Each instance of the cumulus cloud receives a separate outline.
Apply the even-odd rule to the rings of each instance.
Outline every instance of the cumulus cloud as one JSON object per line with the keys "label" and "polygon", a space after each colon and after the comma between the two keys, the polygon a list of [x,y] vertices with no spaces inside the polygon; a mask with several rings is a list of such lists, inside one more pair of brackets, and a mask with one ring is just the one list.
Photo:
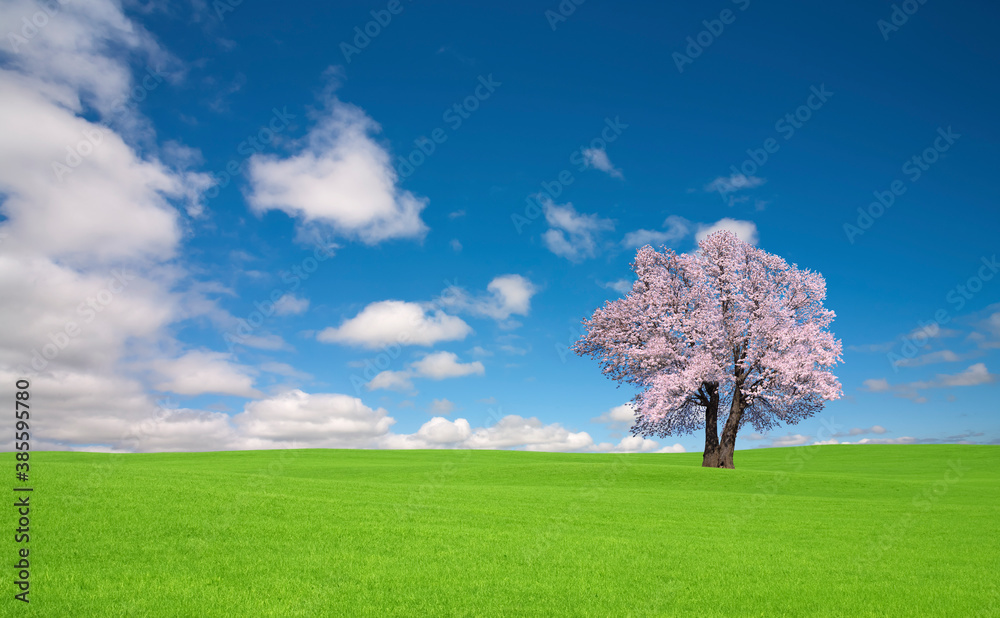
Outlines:
{"label": "cumulus cloud", "polygon": [[676,215],[672,215],[667,217],[662,226],[664,230],[654,230],[640,229],[626,234],[621,243],[624,248],[637,248],[647,245],[660,246],[675,243],[688,235],[691,231],[691,223],[685,218]]}
{"label": "cumulus cloud", "polygon": [[723,218],[713,224],[699,224],[695,237],[696,241],[699,242],[714,232],[725,229],[730,231],[743,241],[755,246],[758,241],[758,231],[755,223],[751,221],[737,220],[730,218]]}
{"label": "cumulus cloud", "polygon": [[673,445],[665,446],[656,451],[658,453],[683,453],[687,451],[680,443],[676,443]]}
{"label": "cumulus cloud", "polygon": [[461,442],[469,438],[472,432],[470,425],[466,419],[457,419],[453,422],[441,417],[435,417],[420,427],[416,434],[417,438],[431,444],[453,444]]}
{"label": "cumulus cloud", "polygon": [[538,291],[538,287],[525,277],[517,274],[505,274],[493,278],[487,286],[487,293],[474,296],[464,289],[456,285],[449,286],[435,302],[436,305],[457,313],[465,313],[477,316],[488,317],[498,321],[506,320],[512,315],[526,316],[530,311],[530,300]]}
{"label": "cumulus cloud", "polygon": [[543,235],[543,240],[547,248],[555,254],[566,258],[572,262],[578,262],[596,255],[598,238],[602,232],[615,229],[612,220],[600,218],[597,214],[578,214],[570,202],[564,205],[556,205],[551,200],[542,199],[543,207],[546,220],[550,228]]}
{"label": "cumulus cloud", "polygon": [[593,445],[593,440],[587,432],[571,432],[557,423],[546,425],[536,417],[526,418],[516,415],[509,415],[504,417],[491,427],[476,429],[464,443],[464,448],[499,449],[518,447],[531,451],[553,451],[558,452],[584,449]]}
{"label": "cumulus cloud", "polygon": [[231,395],[243,397],[262,397],[262,393],[253,387],[252,368],[233,363],[230,354],[196,350],[175,359],[158,359],[151,364],[162,380],[154,386],[158,391],[171,392],[183,395],[196,395],[209,393]]}
{"label": "cumulus cloud", "polygon": [[395,422],[383,408],[373,409],[363,404],[360,399],[340,394],[310,394],[296,389],[275,396],[246,404],[244,411],[233,417],[233,422],[245,437],[287,443],[322,444],[326,446],[358,446],[388,433],[389,429]]}
{"label": "cumulus cloud", "polygon": [[[35,402],[47,411],[35,422],[41,448],[71,449],[103,444],[110,449],[177,448],[176,440],[188,440],[189,451],[230,445],[228,419],[215,413],[179,409],[165,410],[152,400],[149,383],[178,393],[209,392],[259,396],[251,381],[254,370],[206,352],[176,357],[182,347],[167,328],[185,319],[211,314],[212,303],[195,304],[190,279],[177,259],[186,215],[199,216],[202,193],[213,184],[210,176],[187,169],[201,157],[197,151],[178,143],[159,144],[136,104],[157,88],[169,88],[178,63],[142,27],[124,16],[119,3],[103,0],[62,3],[28,41],[7,37],[6,42],[18,47],[0,70],[0,163],[0,313],[0,320],[17,328],[0,329],[0,377],[31,377]],[[22,17],[43,13],[38,3],[14,0],[0,5],[0,27],[5,32],[20,33]],[[193,371],[207,380],[200,384],[183,372]],[[135,71],[128,61],[136,60],[149,70]],[[124,368],[141,368],[141,379]]]}
{"label": "cumulus cloud", "polygon": [[365,385],[368,390],[376,390],[381,389],[403,391],[413,391],[413,386],[410,378],[426,378],[437,380],[462,377],[470,375],[484,375],[486,367],[479,361],[464,363],[460,362],[456,354],[444,351],[426,354],[423,358],[410,363],[408,370],[398,371],[387,370],[378,374]]}
{"label": "cumulus cloud", "polygon": [[368,304],[358,315],[345,321],[338,327],[329,327],[319,332],[317,338],[320,342],[344,344],[370,348],[396,344],[430,346],[440,341],[461,340],[473,331],[461,318],[445,314],[441,309],[431,312],[419,303],[388,300]]}
{"label": "cumulus cloud", "polygon": [[484,375],[485,371],[483,364],[479,361],[464,363],[459,362],[457,355],[451,352],[443,351],[429,354],[411,364],[416,376],[437,380],[474,375]]}
{"label": "cumulus cloud", "polygon": [[604,149],[592,148],[582,150],[585,166],[602,171],[616,178],[622,179],[623,175],[620,169],[615,168]]}
{"label": "cumulus cloud", "polygon": [[381,127],[359,107],[340,101],[329,88],[324,101],[325,106],[297,152],[286,158],[270,154],[256,154],[251,157],[248,172],[251,188],[247,201],[257,214],[279,209],[308,226],[314,224],[346,237],[356,238],[369,245],[396,238],[422,238],[428,229],[419,216],[429,201],[398,187],[398,178],[389,153],[374,137]]}
{"label": "cumulus cloud", "polygon": [[620,441],[613,451],[617,452],[626,453],[651,452],[657,450],[659,445],[656,441],[639,436],[627,436]]}
{"label": "cumulus cloud", "polygon": [[608,424],[609,428],[622,429],[626,429],[632,426],[636,419],[636,413],[633,404],[627,403],[614,407],[596,417],[591,419],[591,423]]}

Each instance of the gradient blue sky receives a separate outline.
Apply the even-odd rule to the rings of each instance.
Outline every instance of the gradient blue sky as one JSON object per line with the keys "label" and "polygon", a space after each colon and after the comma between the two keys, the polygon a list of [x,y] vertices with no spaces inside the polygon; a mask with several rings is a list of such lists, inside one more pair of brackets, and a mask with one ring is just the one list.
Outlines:
{"label": "gradient blue sky", "polygon": [[[604,378],[595,362],[565,353],[585,316],[622,291],[638,241],[690,251],[699,234],[725,226],[770,252],[824,275],[845,361],[835,370],[846,394],[813,419],[760,436],[745,428],[738,448],[851,441],[999,443],[996,373],[1000,344],[997,154],[997,8],[986,3],[927,1],[903,21],[892,3],[607,3],[287,2],[124,3],[80,1],[54,12],[31,38],[4,38],[2,84],[42,96],[48,107],[8,96],[0,178],[5,293],[0,372],[9,384],[112,268],[130,270],[138,277],[33,378],[37,396],[55,411],[44,438],[46,448],[166,450],[292,446],[437,446],[601,450],[701,450],[701,435],[626,442],[621,406],[635,393]],[[441,321],[442,334],[425,345],[381,346],[407,309]],[[85,127],[105,124],[113,133],[63,179],[49,169]],[[17,33],[41,6],[19,0],[0,14],[3,33]],[[150,192],[146,211],[110,210],[102,193]],[[381,326],[351,321],[382,301],[399,301]],[[281,311],[247,332],[239,323],[285,294]],[[380,361],[388,388],[371,388],[367,360]],[[312,263],[318,245],[330,248],[333,257]],[[315,271],[294,283],[290,272],[315,265]],[[151,190],[153,167],[170,180]],[[125,112],[108,102],[131,95]],[[892,207],[869,210],[880,194]],[[227,181],[227,164],[243,170]],[[52,195],[44,179],[67,193]]]}

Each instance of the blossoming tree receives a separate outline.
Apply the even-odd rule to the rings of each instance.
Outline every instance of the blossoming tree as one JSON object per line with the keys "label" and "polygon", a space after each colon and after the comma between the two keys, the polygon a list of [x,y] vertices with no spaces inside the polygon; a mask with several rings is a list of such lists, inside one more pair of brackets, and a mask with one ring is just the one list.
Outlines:
{"label": "blossoming tree", "polygon": [[[583,321],[585,335],[572,347],[577,354],[598,359],[606,376],[641,389],[632,402],[637,415],[631,434],[646,436],[678,435],[705,428],[704,467],[732,468],[737,432],[748,422],[760,433],[783,423],[793,424],[821,410],[825,401],[842,397],[841,385],[830,370],[841,359],[841,343],[826,329],[836,315],[822,306],[827,292],[822,275],[790,265],[781,258],[745,243],[729,230],[720,230],[699,241],[699,250],[686,255],[642,246],[631,266],[637,278],[630,293],[596,310],[591,318]],[[728,405],[725,420],[718,415]]]}

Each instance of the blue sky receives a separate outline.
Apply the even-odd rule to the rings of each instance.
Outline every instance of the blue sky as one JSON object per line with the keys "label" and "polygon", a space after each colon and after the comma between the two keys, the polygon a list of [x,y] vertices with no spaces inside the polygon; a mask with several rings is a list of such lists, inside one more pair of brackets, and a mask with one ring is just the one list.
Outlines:
{"label": "blue sky", "polygon": [[998,50],[992,30],[998,9],[971,2],[801,4],[748,1],[647,6],[640,3],[501,3],[495,6],[399,1],[265,4],[226,0],[144,4],[83,0],[51,7],[20,0],[0,9],[4,134],[0,154],[0,278],[4,283],[0,368],[5,384],[30,374],[38,402],[53,411],[38,431],[46,449],[191,450],[301,446],[525,448],[539,450],[701,450],[701,435],[626,441],[631,391],[604,378],[595,362],[566,352],[592,310],[625,291],[636,246],[648,242],[690,252],[700,236],[721,227],[826,278],[834,331],[845,347],[836,371],[846,394],[811,420],[761,436],[744,429],[738,448],[852,441],[998,443],[996,375],[1000,361],[1000,280],[997,261],[996,115]]}

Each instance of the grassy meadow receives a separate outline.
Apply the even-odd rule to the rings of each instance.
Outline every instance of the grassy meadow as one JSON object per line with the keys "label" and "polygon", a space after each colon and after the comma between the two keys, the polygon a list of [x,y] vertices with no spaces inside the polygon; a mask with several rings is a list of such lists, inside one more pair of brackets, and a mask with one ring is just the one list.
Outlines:
{"label": "grassy meadow", "polygon": [[[52,452],[32,452],[31,616],[65,616],[1000,616],[1000,446],[932,445],[837,445],[738,451],[735,470],[701,469],[701,453],[612,455],[484,451],[310,450],[118,455]],[[4,615],[27,615],[11,584]],[[8,536],[7,562],[16,560],[12,531]]]}

